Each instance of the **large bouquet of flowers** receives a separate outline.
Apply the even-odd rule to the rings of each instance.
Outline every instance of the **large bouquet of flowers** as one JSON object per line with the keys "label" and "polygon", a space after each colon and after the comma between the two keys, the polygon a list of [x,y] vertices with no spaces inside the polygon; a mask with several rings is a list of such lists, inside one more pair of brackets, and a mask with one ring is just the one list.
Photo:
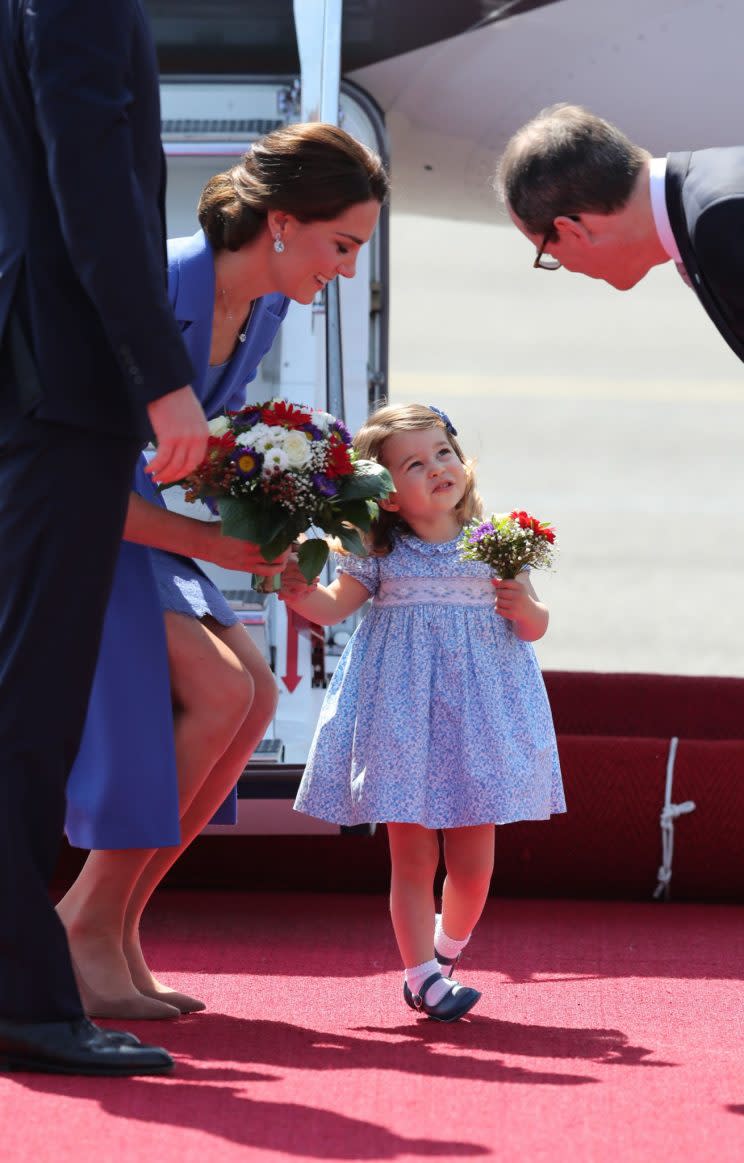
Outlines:
{"label": "large bouquet of flowers", "polygon": [[[266,560],[271,562],[311,526],[337,538],[348,551],[361,556],[367,555],[358,530],[368,530],[378,511],[376,500],[387,496],[393,489],[392,479],[382,464],[358,458],[351,445],[351,436],[343,423],[327,413],[279,399],[251,405],[211,421],[207,454],[201,465],[180,483],[188,501],[202,500],[221,517],[224,534],[257,544]],[[299,566],[308,582],[319,575],[330,551],[324,538],[309,538],[298,549]],[[268,579],[253,577],[254,589],[276,588]]]}
{"label": "large bouquet of flowers", "polygon": [[514,579],[524,566],[535,568],[548,568],[553,560],[555,532],[552,526],[535,518],[524,511],[514,511],[509,514],[493,514],[488,521],[475,521],[464,528],[458,547],[462,559],[486,562],[500,579]]}

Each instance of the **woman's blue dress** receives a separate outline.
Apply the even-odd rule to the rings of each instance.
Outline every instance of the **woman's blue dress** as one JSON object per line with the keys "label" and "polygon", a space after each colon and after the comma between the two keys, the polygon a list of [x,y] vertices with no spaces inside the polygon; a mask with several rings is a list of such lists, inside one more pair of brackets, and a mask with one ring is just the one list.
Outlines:
{"label": "woman's blue dress", "polygon": [[[235,625],[239,620],[220,590],[192,559],[163,550],[150,548],[149,552],[162,609],[198,618],[209,615],[225,626]],[[205,379],[206,398],[210,400],[222,397],[219,391],[220,382],[229,369],[229,363],[208,367]]]}
{"label": "woman's blue dress", "polygon": [[[122,541],[82,743],[68,784],[66,830],[69,842],[77,847],[103,849],[163,847],[180,844],[177,777],[174,748],[170,682],[162,608],[173,608],[173,603],[161,595],[171,562],[172,576],[205,577],[193,562]],[[283,295],[270,295],[256,301],[244,343],[238,345],[222,376],[210,375],[209,360],[215,287],[213,254],[201,230],[192,238],[172,240],[168,245],[168,280],[171,302],[194,367],[193,388],[209,418],[240,407],[263,356],[268,353],[290,303]],[[135,472],[134,490],[153,504],[164,505],[162,497],[144,469],[144,456]],[[235,820],[235,796],[214,820],[225,824]],[[183,611],[199,617],[199,609],[192,604]],[[203,592],[214,598],[208,582]]]}

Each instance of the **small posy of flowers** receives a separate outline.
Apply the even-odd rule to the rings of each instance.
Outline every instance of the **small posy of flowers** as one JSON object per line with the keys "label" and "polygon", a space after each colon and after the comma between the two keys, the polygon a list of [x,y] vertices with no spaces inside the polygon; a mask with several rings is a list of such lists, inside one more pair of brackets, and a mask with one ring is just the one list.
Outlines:
{"label": "small posy of flowers", "polygon": [[460,556],[466,560],[480,561],[486,563],[500,579],[513,579],[524,567],[539,568],[548,568],[553,564],[555,537],[555,531],[549,523],[542,522],[524,511],[515,511],[508,514],[494,514],[486,521],[475,521],[465,527],[458,545]]}
{"label": "small posy of flowers", "polygon": [[[243,409],[211,420],[206,457],[196,470],[179,483],[188,501],[202,500],[221,517],[223,533],[258,545],[266,561],[274,560],[311,526],[339,539],[345,549],[364,557],[366,551],[358,530],[368,530],[378,511],[376,501],[392,492],[394,486],[387,470],[376,462],[360,459],[351,445],[351,435],[343,423],[328,413],[276,398],[263,403],[246,405]],[[322,537],[304,540],[298,551],[299,566],[308,581],[318,576],[328,556],[328,544]]]}

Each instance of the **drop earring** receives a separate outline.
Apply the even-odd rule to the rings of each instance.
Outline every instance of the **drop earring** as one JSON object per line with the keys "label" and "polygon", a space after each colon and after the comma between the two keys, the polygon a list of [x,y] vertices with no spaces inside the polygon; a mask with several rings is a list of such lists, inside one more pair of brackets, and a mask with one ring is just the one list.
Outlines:
{"label": "drop earring", "polygon": [[274,248],[275,252],[279,254],[283,253],[285,249],[285,245],[281,237],[281,235],[277,234],[274,240]]}

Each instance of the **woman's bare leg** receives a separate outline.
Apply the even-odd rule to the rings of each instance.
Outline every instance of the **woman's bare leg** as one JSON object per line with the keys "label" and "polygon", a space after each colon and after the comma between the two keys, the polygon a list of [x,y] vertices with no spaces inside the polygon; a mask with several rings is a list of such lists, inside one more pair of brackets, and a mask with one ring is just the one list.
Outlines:
{"label": "woman's bare leg", "polygon": [[442,926],[446,934],[455,940],[464,941],[471,933],[480,917],[488,895],[494,863],[495,830],[493,824],[449,829],[444,830],[444,850],[446,873],[442,895]]}
{"label": "woman's bare leg", "polygon": [[[134,1017],[174,1016],[178,1011],[160,1001],[144,997],[134,984],[123,948],[125,918],[132,892],[156,850],[148,849],[92,851],[78,878],[57,907],[65,925],[86,1011],[97,1016]],[[207,777],[243,725],[254,694],[253,679],[223,640],[199,620],[168,612],[165,617],[172,677],[177,678],[174,720],[180,801],[188,806]],[[183,848],[165,849],[176,857]]]}
{"label": "woman's bare leg", "polygon": [[388,823],[387,827],[391,857],[390,913],[398,946],[404,967],[408,968],[420,965],[434,958],[433,934],[435,910],[433,886],[439,859],[439,844],[437,832],[416,824],[400,823]]}
{"label": "woman's bare leg", "polygon": [[[275,679],[267,664],[243,627],[235,626],[230,628],[216,627],[214,631],[240,661],[253,682],[254,696],[249,713],[227,749],[210,771],[187,805],[182,801],[181,830],[181,846],[153,851],[132,890],[124,923],[124,951],[134,983],[143,994],[172,1002],[184,1009],[201,1008],[201,1003],[169,989],[154,977],[147,965],[141,949],[139,928],[142,914],[156,887],[181,854],[208,822],[236,782],[275,714],[278,696]],[[178,669],[174,667],[174,684],[177,680]]]}

